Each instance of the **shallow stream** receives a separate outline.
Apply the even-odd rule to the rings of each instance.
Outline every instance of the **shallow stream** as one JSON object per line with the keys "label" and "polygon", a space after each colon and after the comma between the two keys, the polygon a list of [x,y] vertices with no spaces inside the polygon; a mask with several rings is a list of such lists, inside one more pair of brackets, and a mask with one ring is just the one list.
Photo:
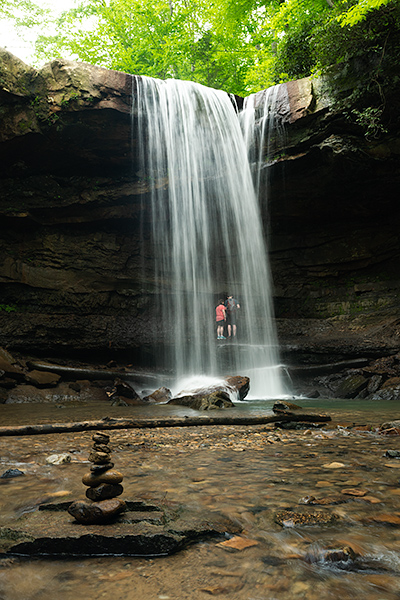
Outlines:
{"label": "shallow stream", "polygon": [[[384,436],[375,432],[347,429],[347,425],[374,425],[397,418],[400,407],[393,403],[374,405],[365,402],[298,400],[307,411],[323,409],[333,417],[328,427],[305,430],[276,430],[273,425],[185,427],[110,431],[115,467],[124,474],[124,499],[161,497],[197,508],[202,507],[228,516],[243,527],[241,537],[256,543],[242,550],[220,546],[221,539],[211,539],[191,546],[173,556],[148,558],[136,557],[104,557],[55,560],[49,559],[0,558],[0,600],[67,600],[109,598],[116,600],[194,600],[216,596],[234,600],[349,599],[356,596],[373,600],[400,598],[400,460],[384,456],[388,449],[400,450],[400,436]],[[40,503],[76,499],[85,496],[81,478],[88,470],[87,456],[91,443],[91,432],[0,438],[0,471],[18,467],[25,475],[17,478],[0,480],[0,526],[11,527],[20,514],[37,509]],[[4,405],[0,407],[1,425],[75,421],[113,416],[190,414],[194,411],[172,407],[152,406],[144,413],[142,408],[120,407],[89,404],[63,408],[47,405]],[[276,513],[289,509],[296,511],[305,509],[336,517],[332,525],[296,525],[287,517],[283,526],[276,523]],[[273,404],[252,402],[238,405],[230,413],[265,412]],[[355,560],[338,560],[325,552],[333,549],[342,551],[349,546],[355,551]],[[73,460],[63,465],[46,465],[46,456],[68,452]],[[341,496],[341,504],[301,505],[309,495],[325,502]]]}

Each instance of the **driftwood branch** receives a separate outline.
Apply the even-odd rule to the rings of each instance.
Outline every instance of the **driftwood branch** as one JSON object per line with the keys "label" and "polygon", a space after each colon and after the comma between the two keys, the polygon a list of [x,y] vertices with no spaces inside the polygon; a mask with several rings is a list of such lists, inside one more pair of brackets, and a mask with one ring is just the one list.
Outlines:
{"label": "driftwood branch", "polygon": [[267,416],[224,416],[212,417],[208,416],[176,417],[157,419],[131,419],[106,417],[100,420],[65,423],[45,424],[0,427],[0,437],[7,436],[35,435],[97,430],[128,429],[137,429],[167,427],[205,426],[218,425],[256,425],[274,423],[297,422],[321,423],[330,421],[331,417],[327,415],[313,414],[297,414],[289,412],[285,412],[279,415]]}

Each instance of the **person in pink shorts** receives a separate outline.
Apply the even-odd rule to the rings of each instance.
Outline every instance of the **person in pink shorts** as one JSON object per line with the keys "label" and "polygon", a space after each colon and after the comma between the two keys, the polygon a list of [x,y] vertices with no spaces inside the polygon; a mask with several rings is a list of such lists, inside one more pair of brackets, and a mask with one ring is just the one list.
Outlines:
{"label": "person in pink shorts", "polygon": [[224,334],[223,336],[225,322],[226,318],[226,310],[223,299],[220,299],[216,308],[216,313],[217,335],[217,339],[225,339]]}

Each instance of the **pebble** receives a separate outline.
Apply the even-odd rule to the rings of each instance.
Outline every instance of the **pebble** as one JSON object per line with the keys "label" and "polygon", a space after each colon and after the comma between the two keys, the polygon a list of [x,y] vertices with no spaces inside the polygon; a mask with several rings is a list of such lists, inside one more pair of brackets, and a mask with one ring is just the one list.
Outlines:
{"label": "pebble", "polygon": [[100,444],[108,444],[110,439],[110,436],[102,432],[97,432],[93,434],[92,439],[95,443]]}
{"label": "pebble", "polygon": [[366,496],[368,492],[364,490],[361,490],[353,488],[346,488],[341,490],[341,493],[347,495],[361,497]]}
{"label": "pebble", "polygon": [[109,470],[113,468],[115,463],[111,462],[107,462],[109,463],[101,464],[94,464],[90,467],[90,471],[94,474],[99,474]]}
{"label": "pebble", "polygon": [[84,475],[82,479],[82,483],[87,486],[96,487],[102,483],[113,484],[117,484],[123,482],[123,475],[117,471],[109,470],[103,471],[103,469],[100,473],[96,474],[92,472]]}
{"label": "pebble", "polygon": [[119,484],[114,485],[112,484],[103,483],[96,487],[89,487],[86,492],[86,497],[94,501],[105,500],[116,497],[122,494],[124,488]]}
{"label": "pebble", "polygon": [[95,443],[94,445],[93,443],[93,449],[98,452],[104,452],[108,454],[112,453],[111,452],[111,448],[105,444],[99,444]]}
{"label": "pebble", "polygon": [[90,453],[88,458],[90,462],[101,465],[106,464],[109,462],[109,454],[104,452],[92,451]]}

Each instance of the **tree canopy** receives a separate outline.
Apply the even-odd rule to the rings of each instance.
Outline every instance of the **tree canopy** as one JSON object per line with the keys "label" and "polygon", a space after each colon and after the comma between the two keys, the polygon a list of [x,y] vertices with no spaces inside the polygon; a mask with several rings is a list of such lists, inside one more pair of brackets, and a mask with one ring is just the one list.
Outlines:
{"label": "tree canopy", "polygon": [[400,11],[398,0],[207,0],[123,0],[76,0],[76,6],[55,18],[38,7],[33,0],[3,0],[0,15],[16,19],[20,28],[31,27],[33,23],[52,24],[54,31],[52,35],[39,34],[36,43],[37,62],[65,56],[72,56],[79,60],[134,74],[165,78],[188,79],[244,96],[279,82],[309,75],[332,66],[360,53],[392,54],[397,62],[399,53]]}

